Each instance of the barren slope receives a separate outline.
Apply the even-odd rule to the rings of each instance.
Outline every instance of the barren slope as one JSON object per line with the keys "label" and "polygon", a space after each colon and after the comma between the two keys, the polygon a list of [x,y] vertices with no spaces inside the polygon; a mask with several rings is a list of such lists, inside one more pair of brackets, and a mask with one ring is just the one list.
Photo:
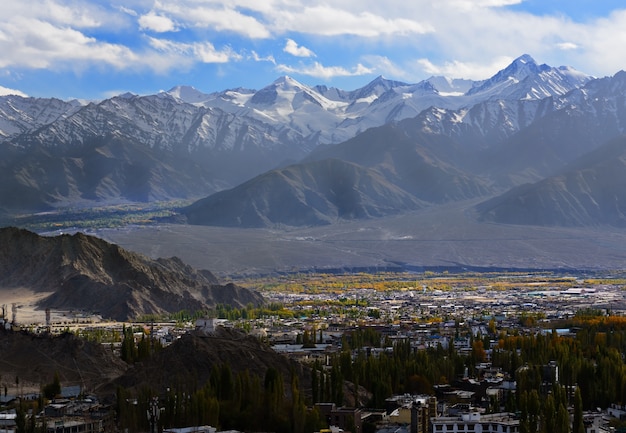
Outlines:
{"label": "barren slope", "polygon": [[40,306],[58,309],[69,309],[99,312],[102,316],[120,320],[128,320],[144,314],[159,314],[184,310],[195,311],[209,308],[218,303],[224,303],[239,307],[249,303],[258,304],[262,302],[262,297],[253,291],[230,284],[224,286],[219,284],[215,276],[208,271],[194,269],[176,258],[154,260],[140,254],[131,252],[98,238],[82,234],[42,237],[27,231],[14,228],[5,228],[0,230],[0,288],[27,288],[36,292],[54,292],[40,302]]}

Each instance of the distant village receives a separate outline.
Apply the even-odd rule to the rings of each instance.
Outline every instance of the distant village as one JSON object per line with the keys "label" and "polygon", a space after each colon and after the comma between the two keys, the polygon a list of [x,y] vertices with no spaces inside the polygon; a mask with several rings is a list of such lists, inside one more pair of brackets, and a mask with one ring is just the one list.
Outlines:
{"label": "distant village", "polygon": [[[529,429],[521,424],[520,411],[507,411],[507,399],[514,395],[517,386],[515,378],[492,364],[493,349],[498,345],[498,330],[503,329],[520,335],[541,334],[575,338],[578,329],[559,325],[581,311],[593,311],[603,315],[624,316],[626,305],[623,286],[607,282],[590,286],[581,281],[566,288],[547,285],[499,290],[487,287],[475,287],[463,290],[446,290],[409,286],[394,290],[380,291],[366,288],[320,293],[291,293],[267,291],[263,293],[269,303],[280,303],[294,313],[293,317],[283,318],[276,316],[231,320],[215,317],[202,317],[181,324],[172,321],[137,323],[109,323],[94,315],[72,312],[46,312],[44,323],[25,323],[20,321],[20,309],[16,306],[4,306],[0,326],[6,330],[27,329],[33,333],[88,332],[98,330],[120,335],[124,327],[133,327],[136,341],[147,335],[166,347],[187,332],[211,334],[221,327],[241,329],[267,343],[276,351],[308,365],[329,366],[331,358],[339,354],[355,329],[372,329],[381,337],[380,344],[353,350],[353,359],[363,352],[369,357],[389,357],[400,343],[416,352],[436,348],[471,355],[476,340],[484,341],[484,358],[450,383],[433,385],[433,394],[401,394],[388,396],[383,407],[374,408],[338,406],[335,402],[313,402],[327,422],[329,432],[367,433],[374,424],[376,433],[458,433],[526,433]],[[27,414],[47,420],[42,432],[90,432],[117,431],[109,409],[100,405],[96,398],[78,384],[65,384],[40,414]],[[608,406],[583,412],[584,432],[589,433],[623,431],[612,426],[611,420],[626,420],[626,406],[616,401]],[[560,365],[554,360],[539,367],[542,389],[549,390],[560,381]],[[0,432],[15,432],[18,415],[15,410],[0,411]],[[0,394],[0,405],[7,407],[16,400],[41,398],[35,394],[19,394],[6,388]],[[217,432],[215,428],[207,426],[162,430],[171,433]],[[118,354],[122,344],[121,340],[102,342]],[[341,310],[331,307],[339,301],[355,307]],[[574,416],[574,406],[568,408],[570,422]]]}

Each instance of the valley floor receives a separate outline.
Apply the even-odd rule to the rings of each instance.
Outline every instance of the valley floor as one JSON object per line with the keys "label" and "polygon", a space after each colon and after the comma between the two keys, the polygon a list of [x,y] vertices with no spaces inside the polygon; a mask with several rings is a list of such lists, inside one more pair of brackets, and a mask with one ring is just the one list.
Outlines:
{"label": "valley floor", "polygon": [[485,268],[492,269],[610,270],[623,269],[626,263],[626,230],[605,227],[595,228],[567,228],[506,225],[478,222],[473,211],[473,203],[464,202],[437,207],[395,217],[355,222],[340,222],[326,227],[271,229],[239,229],[172,224],[151,226],[130,226],[113,229],[100,229],[91,233],[131,250],[143,253],[153,258],[177,256],[193,267],[209,270],[221,277],[232,277],[280,272],[297,272],[310,270],[329,271],[425,270],[431,268],[456,270]]}

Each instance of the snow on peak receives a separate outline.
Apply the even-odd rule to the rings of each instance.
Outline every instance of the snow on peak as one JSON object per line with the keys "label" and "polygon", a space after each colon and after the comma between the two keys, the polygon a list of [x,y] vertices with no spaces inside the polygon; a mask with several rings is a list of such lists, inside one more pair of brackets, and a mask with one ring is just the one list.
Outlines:
{"label": "snow on peak", "polygon": [[443,96],[458,96],[464,94],[477,84],[476,82],[468,79],[453,79],[442,76],[432,76],[424,81],[428,82],[437,92]]}
{"label": "snow on peak", "polygon": [[356,100],[362,99],[373,98],[375,99],[393,88],[408,86],[408,84],[397,81],[389,80],[380,75],[363,87],[351,92],[351,97]]}
{"label": "snow on peak", "polygon": [[515,59],[513,63],[518,63],[525,64],[529,63],[536,64],[536,63],[533,57],[528,54],[523,54],[516,59]]}
{"label": "snow on peak", "polygon": [[26,94],[18,90],[8,88],[1,86],[0,87],[0,96],[6,96],[11,95],[23,97],[29,97]]}
{"label": "snow on peak", "polygon": [[527,99],[538,99],[553,95],[561,95],[581,85],[591,77],[584,74],[577,74],[570,68],[555,68],[544,64],[538,65],[530,55],[524,54],[516,59],[508,66],[500,71],[481,85],[468,90],[467,95],[488,95],[489,97]]}
{"label": "snow on peak", "polygon": [[296,80],[289,76],[285,75],[280,77],[273,82],[271,86],[280,87],[286,89],[302,89],[307,87]]}
{"label": "snow on peak", "polygon": [[124,93],[120,94],[116,97],[123,99],[131,99],[138,96],[130,92],[126,92]]}
{"label": "snow on peak", "polygon": [[297,94],[305,94],[313,99],[317,99],[321,96],[307,86],[300,83],[296,80],[286,75],[277,79],[271,84],[254,93],[250,101],[253,104],[269,105],[278,103],[279,100],[291,102]]}
{"label": "snow on peak", "polygon": [[552,69],[546,65],[538,65],[530,55],[524,54],[516,59],[508,66],[493,77],[501,80],[510,78],[514,78],[521,80],[530,75],[538,74],[540,72],[547,69]]}
{"label": "snow on peak", "polygon": [[191,86],[177,86],[164,93],[166,93],[184,102],[192,104],[202,103],[208,99],[210,95],[203,93]]}

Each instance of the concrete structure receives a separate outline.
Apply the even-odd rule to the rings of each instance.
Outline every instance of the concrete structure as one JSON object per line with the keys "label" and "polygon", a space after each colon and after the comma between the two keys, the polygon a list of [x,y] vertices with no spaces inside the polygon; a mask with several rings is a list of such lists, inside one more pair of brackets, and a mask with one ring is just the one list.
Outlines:
{"label": "concrete structure", "polygon": [[455,417],[439,417],[430,420],[433,433],[519,433],[519,420],[512,413],[501,413],[482,415],[477,412],[465,413]]}
{"label": "concrete structure", "polygon": [[67,418],[59,420],[51,420],[46,422],[46,433],[99,433],[103,431],[103,421],[98,419],[74,418]]}
{"label": "concrete structure", "polygon": [[196,427],[176,428],[172,428],[164,429],[162,433],[215,433],[217,432],[216,428],[209,426],[198,426]]}
{"label": "concrete structure", "polygon": [[413,402],[411,409],[411,416],[410,433],[426,433],[430,432],[431,420],[437,419],[437,401],[436,397],[432,396],[424,400],[418,400]]}
{"label": "concrete structure", "polygon": [[216,330],[220,323],[219,319],[213,318],[202,318],[196,320],[195,327],[196,331],[201,332],[208,335],[213,334]]}
{"label": "concrete structure", "polygon": [[315,406],[317,407],[320,413],[326,420],[329,426],[335,426],[352,433],[362,433],[362,413],[361,409],[355,408],[349,408],[343,407],[337,408],[334,403],[317,403]]}

